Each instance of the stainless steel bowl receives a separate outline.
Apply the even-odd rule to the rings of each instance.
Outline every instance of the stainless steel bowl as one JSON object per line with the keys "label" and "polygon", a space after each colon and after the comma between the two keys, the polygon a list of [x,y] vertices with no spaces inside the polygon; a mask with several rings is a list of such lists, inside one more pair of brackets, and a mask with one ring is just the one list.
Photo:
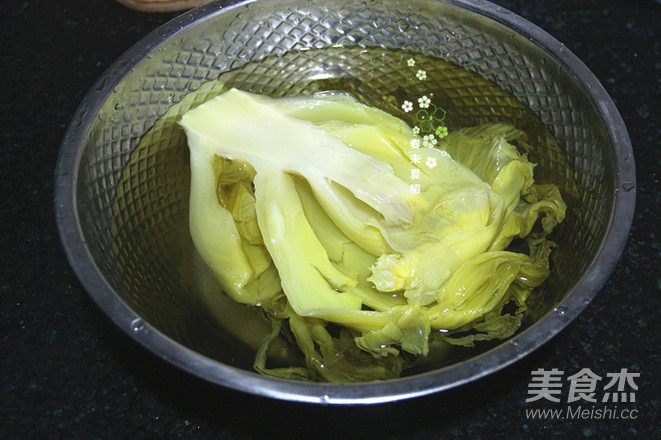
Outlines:
{"label": "stainless steel bowl", "polygon": [[[210,3],[185,14],[152,32],[118,59],[87,94],[74,116],[63,143],[56,172],[56,208],[61,237],[72,266],[90,295],[116,324],[153,353],[191,373],[218,384],[274,398],[322,403],[373,403],[414,397],[450,388],[488,374],[515,362],[549,340],[586,307],[616,265],[630,228],[635,200],[635,178],[632,151],[626,129],[612,101],[594,76],[566,47],[532,24],[500,7],[478,0],[357,1],[353,0],[261,0],[224,7],[222,2]],[[567,219],[553,235],[557,244],[551,278],[534,294],[521,331],[508,340],[460,351],[425,370],[397,380],[347,385],[317,384],[265,378],[251,371],[252,352],[239,344],[218,324],[195,292],[197,273],[191,261],[192,249],[187,227],[189,178],[185,140],[176,126],[177,114],[219,92],[209,81],[219,78],[248,90],[276,95],[310,93],[321,78],[351,80],[369,74],[369,84],[358,83],[356,93],[387,97],[393,75],[403,75],[387,57],[373,56],[374,48],[400,50],[446,60],[501,86],[482,90],[476,100],[471,80],[441,77],[455,92],[448,98],[460,114],[456,124],[506,120],[519,125],[528,107],[560,145],[535,151],[537,178],[558,184],[569,205]],[[357,48],[364,56],[337,55],[343,51],[320,51],[324,55],[309,57],[309,49],[332,47]],[[531,130],[541,139],[546,132]]]}

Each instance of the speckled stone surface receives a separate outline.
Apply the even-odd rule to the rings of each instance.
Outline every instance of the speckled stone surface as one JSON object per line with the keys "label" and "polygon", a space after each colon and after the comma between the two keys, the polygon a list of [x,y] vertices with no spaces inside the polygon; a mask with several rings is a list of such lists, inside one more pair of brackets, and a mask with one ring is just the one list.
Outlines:
{"label": "speckled stone surface", "polygon": [[[659,184],[660,149],[661,5],[651,0],[499,0],[494,2],[532,21],[565,44],[594,72],[617,104],[629,131],[637,161],[638,202],[629,242],[615,271],[587,309],[558,336],[522,361],[488,377],[447,392],[397,403],[363,407],[323,407],[267,400],[211,385],[169,366],[132,342],[93,304],[71,270],[60,245],[53,214],[53,176],[59,145],[75,108],[96,78],[131,44],[175,15],[137,13],[109,0],[5,0],[0,11],[0,95],[2,148],[0,162],[0,431],[1,439],[234,439],[309,438],[430,439],[453,438],[491,439],[504,438],[660,438],[659,324],[661,320],[661,288],[659,227],[661,192]],[[585,367],[602,376],[625,369],[640,373],[635,401],[610,406],[628,410],[629,419],[591,416],[561,420],[527,418],[529,409],[565,409],[568,404],[545,401],[525,403],[532,370],[562,369],[570,375]],[[582,408],[597,409],[604,405],[582,402]]]}

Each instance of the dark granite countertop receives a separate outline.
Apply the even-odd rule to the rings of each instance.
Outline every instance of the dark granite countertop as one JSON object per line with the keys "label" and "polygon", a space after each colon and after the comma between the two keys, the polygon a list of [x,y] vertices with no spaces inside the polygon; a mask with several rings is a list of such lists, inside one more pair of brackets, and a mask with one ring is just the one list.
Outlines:
{"label": "dark granite countertop", "polygon": [[[269,400],[214,386],[180,371],[149,354],[116,328],[88,297],[65,258],[54,222],[53,177],[59,145],[72,114],[87,90],[110,63],[137,40],[176,14],[148,14],[132,11],[110,0],[5,0],[0,10],[0,93],[2,141],[0,219],[0,439],[156,439],[363,438],[378,439],[503,438],[661,438],[658,325],[661,315],[658,220],[661,216],[659,176],[660,151],[661,5],[651,0],[500,0],[496,3],[518,13],[552,34],[583,60],[612,96],[628,128],[637,160],[638,200],[632,232],[618,267],[586,310],[554,339],[528,357],[495,374],[453,390],[408,401],[364,407],[324,407]],[[571,374],[585,367],[602,376],[626,370],[639,373],[635,402],[618,403],[615,419],[612,413],[594,414],[602,405],[582,403],[593,412],[587,417],[562,420],[528,418],[527,409],[563,409],[567,404],[525,402],[532,370],[557,368]]]}

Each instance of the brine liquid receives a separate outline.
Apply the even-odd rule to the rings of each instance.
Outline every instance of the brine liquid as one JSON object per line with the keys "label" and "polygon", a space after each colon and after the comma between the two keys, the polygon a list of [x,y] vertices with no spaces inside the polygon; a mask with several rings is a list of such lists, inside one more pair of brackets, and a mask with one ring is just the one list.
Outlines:
{"label": "brine liquid", "polygon": [[[142,139],[125,168],[116,190],[113,224],[114,242],[113,249],[121,265],[124,280],[138,310],[149,322],[174,339],[208,356],[245,368],[251,368],[256,345],[270,329],[258,311],[234,303],[224,296],[197,257],[188,232],[188,200],[190,177],[185,135],[178,125],[178,116],[230,88],[273,96],[307,95],[324,91],[348,92],[365,104],[379,108],[406,121],[430,142],[457,128],[493,122],[508,123],[526,132],[534,149],[528,157],[537,164],[534,177],[537,183],[558,183],[563,193],[571,193],[571,182],[557,182],[547,163],[562,164],[564,157],[555,140],[535,114],[518,99],[499,86],[461,67],[442,60],[396,50],[356,48],[327,48],[288,53],[241,66],[222,74],[179,99]],[[496,341],[475,349],[453,348],[432,360],[435,366],[449,364],[474,355],[500,342]],[[284,342],[281,357],[287,362],[296,356]]]}

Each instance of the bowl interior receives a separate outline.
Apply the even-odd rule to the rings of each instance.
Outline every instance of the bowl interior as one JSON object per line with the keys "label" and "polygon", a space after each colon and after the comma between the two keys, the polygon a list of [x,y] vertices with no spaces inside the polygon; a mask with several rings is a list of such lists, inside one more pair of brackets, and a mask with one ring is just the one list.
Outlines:
{"label": "bowl interior", "polygon": [[[609,229],[615,197],[616,164],[613,141],[592,98],[558,59],[506,25],[486,17],[472,2],[465,4],[430,1],[400,2],[396,1],[364,2],[337,0],[322,2],[265,0],[256,4],[241,4],[218,12],[214,3],[179,20],[180,28],[161,28],[162,42],[156,34],[116,66],[100,83],[107,91],[89,122],[77,165],[75,207],[86,246],[97,268],[119,298],[150,326],[182,345],[212,359],[250,371],[255,350],[223,324],[213,308],[231,307],[212,298],[215,287],[196,257],[188,231],[189,168],[185,137],[177,122],[180,114],[230,87],[277,96],[307,94],[326,89],[349,91],[363,100],[405,118],[401,100],[431,91],[446,112],[448,129],[496,121],[509,122],[526,131],[536,149],[531,153],[537,181],[558,184],[568,205],[567,218],[552,236],[557,245],[552,260],[552,276],[532,297],[522,331],[530,327],[557,308],[597,257]],[[471,349],[458,349],[428,369],[448,367],[478,356],[502,342],[494,342]],[[413,80],[408,58],[428,74],[425,83]]]}

